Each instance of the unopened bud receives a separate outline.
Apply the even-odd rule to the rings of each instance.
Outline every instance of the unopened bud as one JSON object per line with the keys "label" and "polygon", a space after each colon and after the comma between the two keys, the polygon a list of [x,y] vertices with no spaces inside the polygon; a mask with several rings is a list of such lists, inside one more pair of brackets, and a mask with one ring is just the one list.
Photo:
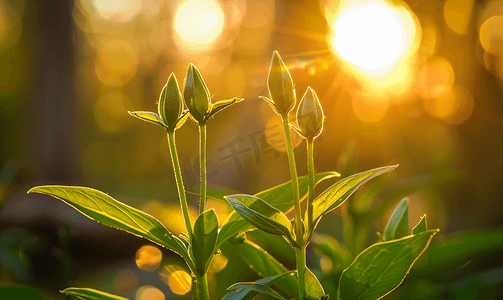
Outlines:
{"label": "unopened bud", "polygon": [[286,66],[277,51],[274,51],[268,77],[268,87],[274,107],[278,114],[283,115],[288,114],[292,110],[295,105],[296,99],[294,85],[290,74]]}
{"label": "unopened bud", "polygon": [[193,64],[189,64],[189,65],[184,83],[184,88],[183,97],[186,105],[193,119],[200,123],[204,123],[210,108],[210,99],[209,92],[203,79],[197,68]]}
{"label": "unopened bud", "polygon": [[167,127],[171,130],[176,129],[177,124],[179,120],[183,113],[183,104],[182,99],[176,78],[173,72],[169,78],[161,93],[159,100],[158,107],[158,111],[161,118]]}
{"label": "unopened bud", "polygon": [[321,132],[323,128],[324,116],[322,108],[318,98],[315,92],[309,86],[301,101],[298,108],[296,117],[297,119],[298,131],[304,138],[309,139],[313,139],[317,137]]}

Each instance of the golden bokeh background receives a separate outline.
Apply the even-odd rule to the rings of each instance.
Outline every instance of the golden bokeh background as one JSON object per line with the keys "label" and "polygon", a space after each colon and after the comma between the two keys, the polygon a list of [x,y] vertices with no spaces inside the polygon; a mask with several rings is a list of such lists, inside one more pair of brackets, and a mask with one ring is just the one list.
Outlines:
{"label": "golden bokeh background", "polygon": [[[69,184],[95,187],[156,217],[178,236],[184,229],[164,130],[132,118],[127,112],[135,110],[157,111],[156,100],[172,71],[182,84],[188,64],[193,62],[202,73],[214,101],[240,96],[246,100],[220,113],[208,123],[208,181],[211,195],[208,206],[218,211],[220,226],[232,210],[218,197],[226,193],[254,193],[290,180],[284,142],[278,117],[258,96],[267,95],[267,75],[272,52],[278,50],[293,76],[298,99],[310,85],[318,94],[326,115],[324,130],[315,147],[315,164],[317,171],[357,172],[384,165],[401,164],[389,181],[389,190],[421,177],[445,179],[410,193],[410,220],[414,220],[427,213],[429,226],[448,232],[502,227],[503,129],[503,0],[476,1],[472,0],[327,0],[305,1],[230,0],[88,0],[60,1],[0,0],[0,231],[16,227],[46,242],[38,251],[48,256],[18,274],[3,263],[1,279],[6,282],[29,283],[48,291],[48,297],[69,282],[98,287],[137,299],[190,299],[192,281],[185,266],[168,251],[94,224],[59,202],[24,194],[27,189],[38,184]],[[175,134],[191,211],[196,219],[199,180],[197,126],[190,120]],[[58,229],[70,218],[75,242],[69,251],[75,265],[70,275],[59,265],[65,256]],[[226,282],[216,285],[234,259],[224,251],[212,260],[209,286],[224,294]],[[306,174],[305,142],[294,136],[299,174]],[[58,264],[59,280],[49,278],[38,269]],[[319,229],[339,238],[343,229],[322,222]],[[372,229],[382,229],[391,212],[391,207],[374,222]],[[330,216],[340,221],[340,212]]]}

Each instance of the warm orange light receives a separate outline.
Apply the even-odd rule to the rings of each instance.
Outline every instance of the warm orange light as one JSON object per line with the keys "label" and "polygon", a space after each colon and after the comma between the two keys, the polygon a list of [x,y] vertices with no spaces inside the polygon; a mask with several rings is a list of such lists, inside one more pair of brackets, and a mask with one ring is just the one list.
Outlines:
{"label": "warm orange light", "polygon": [[176,13],[174,25],[175,29],[182,41],[186,43],[183,48],[187,50],[203,50],[204,48],[212,43],[219,37],[223,30],[224,24],[224,15],[222,10],[216,2],[211,0],[188,0],[179,7]]}
{"label": "warm orange light", "polygon": [[126,22],[131,20],[139,14],[141,7],[142,1],[138,0],[92,0],[93,4],[97,12],[103,19],[120,22]]}
{"label": "warm orange light", "polygon": [[159,266],[161,262],[162,258],[162,253],[157,247],[149,245],[145,245],[140,248],[136,253],[136,257],[135,258],[137,266],[142,270],[150,272],[156,270]]}
{"label": "warm orange light", "polygon": [[333,35],[331,42],[336,53],[344,60],[348,62],[358,70],[373,78],[381,78],[392,72],[395,66],[410,53],[416,33],[415,21],[407,8],[390,4],[383,0],[372,0],[368,1],[347,1],[342,7],[333,24]]}

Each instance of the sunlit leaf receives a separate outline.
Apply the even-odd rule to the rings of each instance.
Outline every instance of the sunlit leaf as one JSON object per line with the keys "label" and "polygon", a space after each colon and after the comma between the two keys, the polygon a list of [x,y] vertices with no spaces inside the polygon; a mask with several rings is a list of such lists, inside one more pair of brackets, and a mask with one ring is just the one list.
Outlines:
{"label": "sunlit leaf", "polygon": [[200,274],[202,275],[206,272],[210,259],[213,254],[216,242],[218,231],[218,218],[214,209],[206,211],[200,215],[199,215],[194,224],[193,233],[193,243],[191,247],[194,261]]}
{"label": "sunlit leaf", "polygon": [[229,287],[228,290],[232,291],[237,290],[244,290],[253,291],[264,295],[271,299],[284,300],[285,300],[285,298],[278,294],[278,293],[268,286],[263,284],[251,282],[248,283],[244,282],[242,283],[237,283]]}
{"label": "sunlit leaf", "polygon": [[[293,191],[291,181],[288,182],[255,194],[255,196],[270,204],[281,211],[285,213],[293,207],[294,205]],[[218,248],[226,241],[244,231],[255,229],[254,226],[249,223],[241,217],[236,211],[231,213],[222,226],[219,233],[216,248]],[[307,195],[308,187],[308,177],[300,177],[298,181],[299,185],[300,194],[303,198]],[[325,172],[317,174],[316,175],[315,179],[317,183],[330,178],[340,176],[340,174],[336,172]]]}
{"label": "sunlit leaf", "polygon": [[167,127],[163,122],[159,115],[156,114],[156,113],[144,111],[130,111],[129,114],[138,118],[145,121],[149,122],[154,123],[163,127],[167,129]]}
{"label": "sunlit leaf", "polygon": [[350,176],[340,181],[333,185],[320,195],[313,203],[313,226],[315,227],[323,215],[328,213],[342,204],[347,199],[359,188],[365,184],[366,182],[375,177],[395,169],[399,165],[394,165],[374,169]]}
{"label": "sunlit leaf", "polygon": [[243,99],[241,98],[233,97],[235,98],[225,100],[221,100],[216,102],[211,105],[211,109],[209,113],[207,118],[210,118],[217,113],[226,108],[236,103],[243,101]]}
{"label": "sunlit leaf", "polygon": [[93,289],[87,288],[76,288],[72,287],[61,291],[62,294],[76,296],[82,299],[87,300],[127,300],[129,299],[125,298]]}
{"label": "sunlit leaf", "polygon": [[383,233],[384,241],[388,241],[401,238],[408,235],[408,227],[409,229],[408,220],[408,198],[404,198],[399,204],[394,211]]}
{"label": "sunlit leaf", "polygon": [[417,234],[423,232],[427,230],[426,215],[423,215],[418,223],[412,230],[412,234]]}
{"label": "sunlit leaf", "polygon": [[234,195],[230,196],[225,196],[231,206],[246,220],[256,227],[266,232],[277,235],[282,235],[288,237],[292,242],[293,238],[291,233],[292,231],[292,226],[288,218],[280,211],[261,199],[250,195]]}
{"label": "sunlit leaf", "polygon": [[170,233],[157,219],[141,211],[117,201],[108,195],[100,191],[90,188],[84,187],[62,186],[41,186],[30,189],[27,193],[39,193],[49,195],[61,200],[73,207],[88,217],[105,225],[125,231],[150,240],[175,252],[184,258],[191,268],[193,267],[186,248],[182,241],[178,238]]}
{"label": "sunlit leaf", "polygon": [[[279,275],[289,271],[283,265],[263,249],[257,245],[247,240],[240,244],[237,248],[238,253],[240,254],[242,258],[249,266],[253,270],[261,277],[267,277]],[[288,276],[283,279],[278,281],[275,286],[291,298],[296,298],[298,291],[298,284],[297,279],[291,276]]]}
{"label": "sunlit leaf", "polygon": [[317,277],[306,267],[304,273],[304,297],[308,299],[309,300],[318,300],[322,297],[326,295],[325,294],[324,290]]}
{"label": "sunlit leaf", "polygon": [[[254,290],[246,289],[242,289],[241,290],[237,290],[227,293],[221,300],[250,300],[260,293]],[[288,271],[282,274],[260,279],[254,282],[257,284],[261,284],[266,286],[270,286],[277,281],[286,277],[289,276],[291,277],[295,275],[295,271]]]}
{"label": "sunlit leaf", "polygon": [[372,300],[379,299],[388,294],[399,286],[416,260],[424,251],[428,246],[432,238],[439,230],[431,230],[415,235],[411,235],[398,240],[374,244],[359,254],[352,264],[343,272],[339,282],[338,298],[344,300],[354,299],[367,300]]}

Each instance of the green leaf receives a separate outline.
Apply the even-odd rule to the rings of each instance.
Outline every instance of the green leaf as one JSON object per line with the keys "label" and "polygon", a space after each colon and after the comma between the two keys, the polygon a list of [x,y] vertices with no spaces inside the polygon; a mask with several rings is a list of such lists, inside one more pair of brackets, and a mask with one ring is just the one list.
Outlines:
{"label": "green leaf", "polygon": [[159,115],[156,114],[156,113],[144,111],[129,111],[128,113],[133,116],[145,121],[153,123],[168,129],[168,128],[163,122]]}
{"label": "green leaf", "polygon": [[379,299],[388,294],[399,286],[419,256],[423,253],[438,230],[431,230],[415,235],[411,235],[398,240],[374,244],[359,254],[352,264],[343,272],[339,282],[338,298],[344,300],[350,299],[369,300]]}
{"label": "green leaf", "polygon": [[409,229],[408,220],[408,198],[404,198],[399,204],[396,208],[391,217],[383,233],[384,241],[388,241],[401,238],[408,235],[408,227]]}
{"label": "green leaf", "polygon": [[263,284],[251,282],[243,282],[241,283],[237,283],[229,287],[228,290],[232,291],[239,290],[243,290],[252,291],[263,294],[266,296],[271,299],[284,300],[285,300],[285,298],[278,294],[278,293],[268,286]]}
{"label": "green leaf", "polygon": [[[278,261],[263,249],[250,241],[246,240],[236,248],[242,258],[250,267],[254,271],[261,277],[266,277],[275,276],[289,271]],[[291,298],[296,298],[298,291],[298,283],[296,277],[288,276],[283,279],[278,281],[275,286]]]}
{"label": "green leaf", "polygon": [[234,195],[225,197],[231,206],[246,220],[258,228],[266,232],[277,235],[282,235],[288,237],[290,241],[294,241],[292,234],[292,226],[288,218],[280,211],[261,199],[250,195]]}
{"label": "green leaf", "polygon": [[328,213],[338,207],[358,189],[371,179],[394,169],[399,165],[393,165],[374,169],[350,176],[340,181],[333,185],[320,195],[313,203],[313,230],[323,215]]}
{"label": "green leaf", "polygon": [[418,223],[412,230],[412,234],[417,234],[423,232],[427,230],[426,215],[423,215]]}
{"label": "green leaf", "polygon": [[[294,206],[293,191],[291,181],[258,193],[254,195],[270,204],[281,211],[285,213]],[[222,226],[219,233],[216,248],[219,248],[226,241],[242,232],[255,229],[252,225],[242,218],[236,211],[231,213]],[[308,179],[306,175],[305,177],[300,177],[298,181],[299,185],[300,194],[303,198],[307,195],[308,187]],[[315,179],[317,183],[330,178],[340,176],[340,174],[336,172],[326,172],[322,173],[316,174]]]}
{"label": "green leaf", "polygon": [[199,215],[194,224],[193,231],[193,239],[191,247],[193,259],[200,274],[203,275],[206,271],[209,265],[210,259],[213,255],[218,233],[218,218],[214,209],[206,211]]}
{"label": "green leaf", "polygon": [[61,291],[62,294],[76,296],[82,299],[87,300],[127,300],[129,299],[125,298],[93,289],[87,288],[76,288],[72,287]]}
{"label": "green leaf", "polygon": [[274,112],[275,112],[280,115],[281,115],[281,109],[270,99],[264,96],[259,96],[259,98],[265,101],[270,105]]}
{"label": "green leaf", "polygon": [[[242,289],[240,290],[236,290],[226,294],[221,300],[250,300],[254,298],[258,293],[257,291],[246,289]],[[266,286],[270,286],[277,281],[284,278],[288,276],[294,276],[296,272],[292,271],[288,271],[282,274],[260,279],[254,282],[257,284],[261,284]],[[230,288],[227,289],[230,290]]]}
{"label": "green leaf", "polygon": [[318,300],[322,297],[326,295],[325,294],[324,290],[317,277],[306,267],[304,273],[304,297],[308,299],[309,300]]}
{"label": "green leaf", "polygon": [[220,111],[232,105],[233,104],[243,101],[243,98],[239,98],[235,97],[234,98],[225,100],[218,101],[215,103],[211,105],[210,111],[208,114],[207,119],[211,118],[213,116]]}
{"label": "green leaf", "polygon": [[90,218],[105,225],[125,231],[152,241],[173,251],[183,257],[191,269],[193,269],[193,265],[189,257],[186,247],[180,239],[173,235],[155,218],[141,211],[117,201],[108,195],[100,191],[90,188],[84,187],[62,186],[40,186],[29,189],[28,193],[39,193],[52,196],[68,204]]}

